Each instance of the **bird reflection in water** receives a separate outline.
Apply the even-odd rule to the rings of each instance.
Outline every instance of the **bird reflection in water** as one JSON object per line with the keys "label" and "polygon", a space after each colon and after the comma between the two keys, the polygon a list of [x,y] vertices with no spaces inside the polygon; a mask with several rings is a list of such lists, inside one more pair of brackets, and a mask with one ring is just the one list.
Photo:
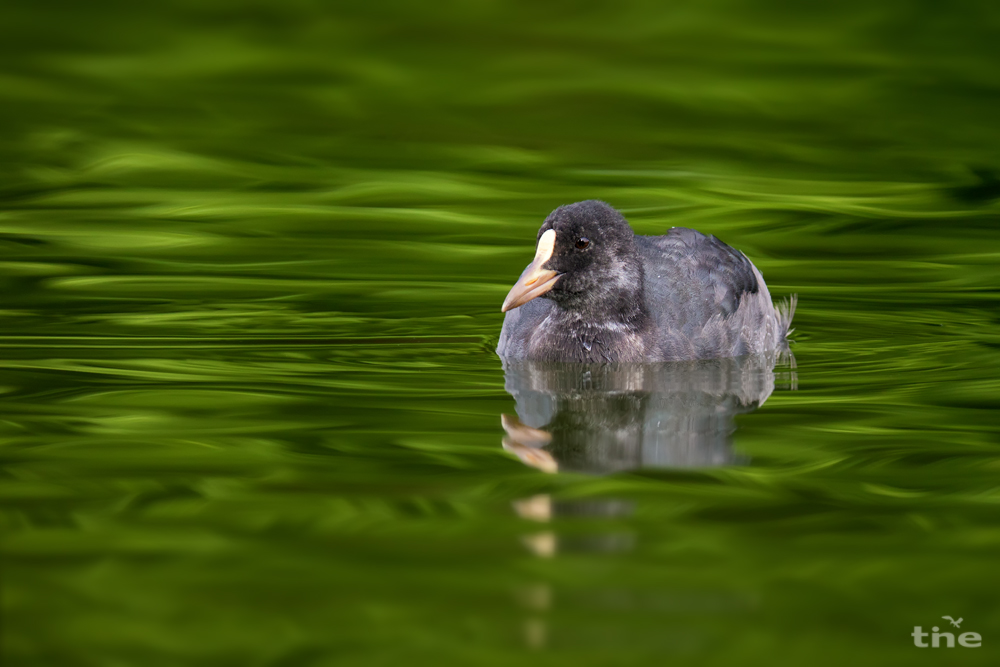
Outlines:
{"label": "bird reflection in water", "polygon": [[[616,363],[598,364],[517,361],[505,363],[505,388],[516,401],[516,415],[502,414],[503,447],[526,464],[547,473],[570,471],[597,474],[640,469],[700,469],[747,463],[748,458],[734,451],[731,441],[737,415],[750,413],[760,407],[776,389],[796,389],[794,357],[787,350],[759,355],[698,361],[649,364]],[[547,493],[514,501],[514,509],[521,518],[547,525],[559,517],[614,518],[632,514],[632,503],[608,498],[555,502]],[[538,557],[552,558],[561,550],[620,552],[630,550],[635,539],[630,533],[612,532],[564,539],[549,528],[522,536],[522,543]],[[537,648],[544,644],[545,623],[536,609],[525,625],[525,642]]]}
{"label": "bird reflection in water", "polygon": [[553,362],[506,362],[505,367],[505,389],[515,398],[517,415],[502,415],[501,422],[506,434],[502,445],[528,465],[545,472],[570,471],[598,474],[643,468],[707,468],[746,462],[732,450],[731,441],[737,415],[752,412],[762,405],[776,388],[775,366],[781,356],[790,369],[781,376],[783,388],[794,388],[795,380],[791,356],[786,352],[722,359],[652,364],[588,364]]}

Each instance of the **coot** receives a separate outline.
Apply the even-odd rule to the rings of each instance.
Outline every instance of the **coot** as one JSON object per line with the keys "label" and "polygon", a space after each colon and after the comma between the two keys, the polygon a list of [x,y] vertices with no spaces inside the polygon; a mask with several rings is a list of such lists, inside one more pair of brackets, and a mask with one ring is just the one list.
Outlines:
{"label": "coot", "polygon": [[674,227],[662,236],[636,236],[620,212],[601,201],[590,200],[559,207],[548,216],[538,232],[535,257],[508,294],[501,309],[506,315],[496,352],[506,360],[601,362],[649,362],[733,357],[782,349],[786,343],[796,298],[775,307],[760,272],[743,254],[715,238],[690,229]]}

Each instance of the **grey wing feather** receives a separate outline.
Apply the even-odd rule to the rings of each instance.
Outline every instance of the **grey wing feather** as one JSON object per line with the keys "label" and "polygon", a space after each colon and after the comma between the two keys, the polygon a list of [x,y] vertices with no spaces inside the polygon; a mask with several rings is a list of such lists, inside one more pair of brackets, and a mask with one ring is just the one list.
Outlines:
{"label": "grey wing feather", "polygon": [[647,305],[656,322],[664,360],[738,356],[775,349],[784,338],[790,316],[783,317],[775,310],[761,274],[743,254],[713,237],[687,228],[673,228],[664,236],[636,238],[644,264]]}

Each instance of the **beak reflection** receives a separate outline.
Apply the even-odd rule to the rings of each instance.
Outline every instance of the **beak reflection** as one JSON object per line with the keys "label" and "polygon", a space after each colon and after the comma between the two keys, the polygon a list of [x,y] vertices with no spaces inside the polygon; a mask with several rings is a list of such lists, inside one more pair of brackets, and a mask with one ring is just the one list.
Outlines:
{"label": "beak reflection", "polygon": [[554,473],[558,471],[558,464],[550,453],[541,448],[550,443],[552,436],[546,431],[530,427],[522,423],[517,417],[506,414],[501,414],[501,424],[508,436],[502,439],[502,445],[505,450],[514,454],[525,464],[547,473]]}

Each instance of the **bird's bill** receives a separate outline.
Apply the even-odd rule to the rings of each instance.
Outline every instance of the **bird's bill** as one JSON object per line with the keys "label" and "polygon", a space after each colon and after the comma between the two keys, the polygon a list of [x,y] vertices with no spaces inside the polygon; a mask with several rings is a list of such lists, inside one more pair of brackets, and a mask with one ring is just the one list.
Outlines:
{"label": "bird's bill", "polygon": [[535,256],[532,262],[522,273],[518,280],[509,292],[502,305],[501,312],[505,312],[518,307],[539,296],[551,290],[561,274],[549,269],[541,268],[552,257],[555,241],[555,230],[550,229],[543,233],[538,242]]}

